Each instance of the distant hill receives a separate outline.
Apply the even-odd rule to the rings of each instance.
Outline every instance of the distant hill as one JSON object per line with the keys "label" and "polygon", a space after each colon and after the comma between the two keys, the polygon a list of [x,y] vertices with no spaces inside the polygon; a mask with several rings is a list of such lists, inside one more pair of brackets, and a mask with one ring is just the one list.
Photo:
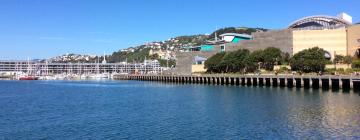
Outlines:
{"label": "distant hill", "polygon": [[[180,36],[176,37],[163,41],[156,41],[148,43],[133,47],[131,47],[114,52],[110,55],[106,56],[107,62],[113,63],[114,62],[122,62],[127,60],[127,62],[143,62],[144,59],[161,59],[156,56],[149,56],[149,50],[159,50],[169,52],[173,52],[180,51],[184,47],[195,46],[199,46],[205,44],[209,40],[213,40],[215,36],[215,32],[216,32],[219,38],[221,34],[228,33],[232,33],[247,34],[251,35],[254,32],[258,32],[267,31],[267,29],[261,28],[236,27],[225,27],[227,28],[222,28],[215,31],[211,34],[209,35],[200,34],[196,35],[192,35]],[[98,60],[97,56],[79,55],[69,54],[71,55],[66,55],[55,57],[52,60],[59,62],[92,62]],[[102,60],[103,58],[101,55],[99,59]]]}
{"label": "distant hill", "polygon": [[91,62],[95,62],[97,58],[97,56],[93,55],[87,55],[75,54],[69,53],[71,54],[67,54],[59,56],[54,57],[49,59],[50,62],[63,63],[70,63],[68,62],[74,63],[85,62],[83,63]]}
{"label": "distant hill", "polygon": [[212,34],[208,35],[201,35],[203,34],[195,35],[191,35],[175,37],[165,41],[161,41],[153,42],[142,45],[121,50],[118,51],[113,53],[109,58],[109,62],[115,62],[124,61],[127,59],[128,62],[142,62],[145,58],[146,57],[147,59],[152,58],[152,57],[148,55],[150,50],[150,49],[157,50],[161,49],[162,50],[174,51],[175,52],[181,50],[182,47],[189,46],[199,46],[205,44],[207,40],[213,40],[215,36],[215,32],[217,33],[218,37],[220,37],[219,35],[226,33],[232,33],[247,34],[251,35],[254,32],[261,32],[266,31],[269,29],[259,28],[237,27],[225,27],[227,28],[222,28],[215,31]]}
{"label": "distant hill", "polygon": [[217,30],[213,32],[209,37],[209,39],[211,38],[215,38],[215,33],[216,31],[216,33],[218,37],[219,38],[221,34],[228,33],[233,33],[246,34],[250,35],[254,32],[261,32],[266,31],[269,29],[259,28],[255,28],[239,27],[228,27],[226,28],[222,28]]}

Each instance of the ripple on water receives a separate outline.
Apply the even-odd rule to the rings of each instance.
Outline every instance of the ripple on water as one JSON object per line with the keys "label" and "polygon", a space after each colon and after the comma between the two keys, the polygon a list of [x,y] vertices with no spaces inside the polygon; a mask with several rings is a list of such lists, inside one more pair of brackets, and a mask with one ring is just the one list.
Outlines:
{"label": "ripple on water", "polygon": [[125,81],[31,81],[27,82],[17,81],[0,81],[0,139],[144,139],[357,139],[360,135],[360,95],[353,93],[343,93],[339,91],[304,90],[281,88],[256,87],[218,86],[179,84],[168,84],[153,82]]}

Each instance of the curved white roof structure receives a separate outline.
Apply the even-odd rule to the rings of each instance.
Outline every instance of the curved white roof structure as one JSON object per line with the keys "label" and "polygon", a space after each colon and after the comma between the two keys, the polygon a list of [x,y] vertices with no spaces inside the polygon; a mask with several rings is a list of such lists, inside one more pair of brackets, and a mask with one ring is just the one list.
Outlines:
{"label": "curved white roof structure", "polygon": [[343,19],[337,17],[322,15],[316,15],[318,16],[313,16],[305,17],[295,21],[289,25],[288,29],[307,30],[315,30],[332,29],[343,28],[349,25],[351,25],[351,23]]}
{"label": "curved white roof structure", "polygon": [[234,36],[246,38],[252,38],[252,36],[250,35],[245,34],[231,33],[223,33],[225,34],[221,34],[220,37],[227,36]]}

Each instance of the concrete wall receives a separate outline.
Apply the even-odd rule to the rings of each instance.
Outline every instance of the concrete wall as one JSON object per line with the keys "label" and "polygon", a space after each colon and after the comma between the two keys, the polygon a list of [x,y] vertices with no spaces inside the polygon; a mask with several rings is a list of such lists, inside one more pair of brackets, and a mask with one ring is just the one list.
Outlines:
{"label": "concrete wall", "polygon": [[334,58],[334,54],[339,55],[347,55],[347,40],[346,29],[337,29],[333,30],[294,30],[293,33],[293,54],[294,54],[305,49],[316,47],[322,48],[323,49],[327,51],[331,54],[331,58]]}
{"label": "concrete wall", "polygon": [[351,68],[351,65],[343,64],[336,64],[336,66],[333,64],[328,64],[328,66],[327,64],[325,68],[330,69],[337,67],[335,68],[337,69],[347,69]]}
{"label": "concrete wall", "polygon": [[192,69],[191,72],[193,73],[197,73],[206,72],[207,70],[203,67],[206,65],[202,64],[200,65],[192,65]]}
{"label": "concrete wall", "polygon": [[176,55],[177,59],[176,63],[176,67],[173,72],[178,75],[191,75],[192,71],[192,66],[193,60],[195,56],[205,57],[208,58],[217,53],[218,52],[214,51],[212,52],[177,52]]}
{"label": "concrete wall", "polygon": [[237,50],[241,48],[246,49],[253,51],[261,49],[265,49],[269,47],[273,47],[278,48],[282,51],[285,52],[292,54],[293,50],[292,51],[293,41],[292,34],[292,30],[273,30],[275,31],[261,32],[257,32],[252,34],[253,38],[253,40],[246,40],[242,41],[239,43],[235,44],[231,44],[231,43],[226,45],[226,51],[233,51]]}
{"label": "concrete wall", "polygon": [[348,27],[347,33],[348,49],[347,51],[348,55],[354,56],[356,52],[357,48],[358,50],[360,46],[360,43],[358,41],[360,38],[360,24],[356,25]]}

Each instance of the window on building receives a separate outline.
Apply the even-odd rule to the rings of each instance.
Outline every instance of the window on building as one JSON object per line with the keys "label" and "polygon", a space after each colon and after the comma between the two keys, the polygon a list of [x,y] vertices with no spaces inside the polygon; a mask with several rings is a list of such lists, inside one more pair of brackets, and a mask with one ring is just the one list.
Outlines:
{"label": "window on building", "polygon": [[225,45],[222,45],[221,48],[221,50],[219,51],[224,52],[225,50]]}

